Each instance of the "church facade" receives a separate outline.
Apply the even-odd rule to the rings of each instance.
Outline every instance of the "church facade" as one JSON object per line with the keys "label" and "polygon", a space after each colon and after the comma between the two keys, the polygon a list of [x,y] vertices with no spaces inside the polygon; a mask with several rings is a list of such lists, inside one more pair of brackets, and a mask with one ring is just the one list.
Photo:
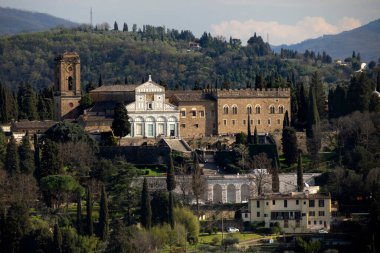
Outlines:
{"label": "church facade", "polygon": [[[150,75],[149,80],[141,85],[104,85],[93,90],[89,94],[95,104],[81,115],[75,117],[89,132],[101,132],[110,131],[113,118],[113,113],[116,103],[123,103],[126,107],[131,125],[131,131],[128,137],[145,138],[173,137],[198,138],[215,135],[231,135],[242,132],[246,133],[248,128],[248,120],[251,126],[251,132],[256,127],[258,132],[267,133],[282,130],[283,121],[285,112],[288,111],[290,118],[290,88],[268,89],[214,89],[190,91],[168,90],[153,81]],[[74,111],[78,107],[81,95],[80,88],[80,65],[79,56],[75,53],[66,53],[62,56],[57,58],[56,65],[56,74],[55,97],[57,119],[74,118]]]}

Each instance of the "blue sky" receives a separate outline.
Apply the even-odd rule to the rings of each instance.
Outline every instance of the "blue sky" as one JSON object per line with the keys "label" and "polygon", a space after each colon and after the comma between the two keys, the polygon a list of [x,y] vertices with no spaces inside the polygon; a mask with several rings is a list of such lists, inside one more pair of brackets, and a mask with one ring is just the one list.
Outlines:
{"label": "blue sky", "polygon": [[46,13],[80,23],[89,23],[90,17],[90,8],[93,9],[94,24],[106,22],[112,24],[116,20],[120,27],[123,22],[127,22],[129,26],[135,23],[140,27],[144,24],[159,25],[164,25],[169,28],[188,29],[193,31],[198,37],[204,31],[208,31],[215,35],[227,37],[231,36],[242,39],[244,43],[255,31],[266,39],[269,33],[269,42],[274,45],[295,43],[310,38],[314,38],[326,34],[333,34],[352,29],[376,19],[380,18],[380,0],[374,0],[245,0],[194,0],[190,1],[176,0],[141,0],[137,1],[123,0],[0,0],[0,6],[9,7]]}

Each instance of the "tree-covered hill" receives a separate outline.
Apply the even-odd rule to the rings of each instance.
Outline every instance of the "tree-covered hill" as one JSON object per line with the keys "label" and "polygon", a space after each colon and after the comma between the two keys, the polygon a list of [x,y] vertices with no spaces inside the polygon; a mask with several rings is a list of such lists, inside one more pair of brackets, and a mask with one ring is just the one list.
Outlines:
{"label": "tree-covered hill", "polygon": [[[276,87],[288,85],[289,78],[299,81],[304,79],[318,69],[327,82],[333,82],[343,79],[347,79],[351,71],[350,68],[332,65],[330,60],[324,60],[321,55],[313,52],[305,54],[299,54],[289,51],[285,51],[281,55],[273,54],[268,44],[264,43],[261,37],[255,35],[251,37],[246,46],[242,46],[241,40],[235,39],[228,40],[205,33],[198,39],[189,31],[181,31],[145,25],[140,30],[134,25],[128,32],[128,25],[124,24],[123,31],[109,31],[107,27],[91,29],[87,26],[74,29],[54,29],[49,31],[32,33],[26,33],[8,37],[0,37],[0,82],[15,89],[21,82],[29,83],[36,88],[43,88],[53,84],[53,74],[54,58],[65,51],[76,51],[80,56],[81,60],[82,86],[86,85],[91,81],[96,84],[101,76],[103,83],[109,84],[118,83],[141,83],[150,73],[154,80],[172,88],[184,88],[227,87],[232,88],[255,87]],[[202,48],[189,47],[189,42],[198,42]]]}
{"label": "tree-covered hill", "polygon": [[0,7],[0,35],[11,35],[16,34],[22,32],[30,32],[47,30],[58,26],[67,27],[77,27],[79,24],[60,18],[58,18],[48,14],[26,11],[10,8],[6,8]]}

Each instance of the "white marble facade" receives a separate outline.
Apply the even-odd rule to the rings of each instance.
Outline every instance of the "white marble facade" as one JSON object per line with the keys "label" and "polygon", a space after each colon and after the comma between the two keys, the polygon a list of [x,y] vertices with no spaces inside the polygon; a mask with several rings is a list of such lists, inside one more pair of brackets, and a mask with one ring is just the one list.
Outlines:
{"label": "white marble facade", "polygon": [[175,105],[165,102],[165,88],[152,81],[149,75],[149,80],[135,88],[135,101],[127,105],[126,107],[131,125],[131,130],[130,137],[145,137],[149,138],[164,137],[179,137],[179,110]]}

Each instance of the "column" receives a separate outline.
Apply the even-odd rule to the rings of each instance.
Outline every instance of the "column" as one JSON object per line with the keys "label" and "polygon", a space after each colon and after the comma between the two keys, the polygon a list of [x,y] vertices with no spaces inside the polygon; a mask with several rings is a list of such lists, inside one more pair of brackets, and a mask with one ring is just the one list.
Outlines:
{"label": "column", "polygon": [[213,200],[213,186],[212,184],[208,184],[207,189],[207,200],[211,202],[212,204]]}
{"label": "column", "polygon": [[221,184],[222,192],[222,203],[227,203],[227,185],[223,184],[222,186]]}
{"label": "column", "polygon": [[178,137],[179,139],[180,135],[180,131],[179,124],[177,121],[176,126],[176,131],[175,129],[176,133],[176,137]]}
{"label": "column", "polygon": [[241,203],[241,184],[235,184],[236,194],[236,203]]}

